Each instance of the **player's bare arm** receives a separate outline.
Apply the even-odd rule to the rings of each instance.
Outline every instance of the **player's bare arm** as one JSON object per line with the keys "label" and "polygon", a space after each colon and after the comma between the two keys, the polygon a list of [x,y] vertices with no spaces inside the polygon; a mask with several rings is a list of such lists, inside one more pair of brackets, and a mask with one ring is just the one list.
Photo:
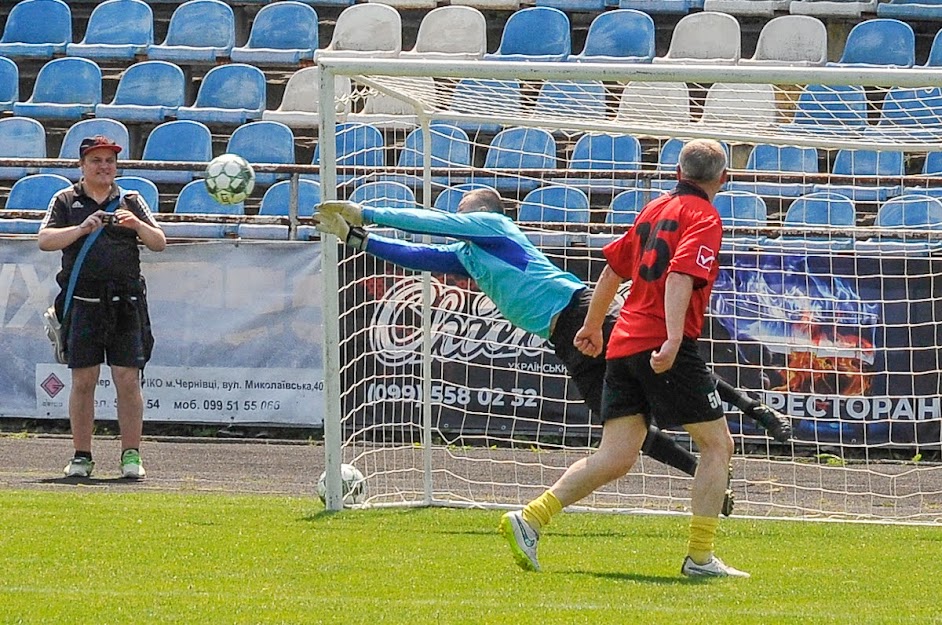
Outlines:
{"label": "player's bare arm", "polygon": [[665,288],[665,321],[668,338],[657,351],[652,352],[650,361],[652,369],[659,374],[668,371],[673,365],[683,338],[684,323],[693,288],[693,278],[685,273],[672,272],[666,277]]}

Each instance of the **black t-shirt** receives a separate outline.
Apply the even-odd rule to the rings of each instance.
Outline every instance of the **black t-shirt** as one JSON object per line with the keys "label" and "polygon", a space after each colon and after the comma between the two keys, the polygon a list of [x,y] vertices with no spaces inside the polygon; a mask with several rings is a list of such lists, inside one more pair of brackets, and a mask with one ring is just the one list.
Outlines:
{"label": "black t-shirt", "polygon": [[[106,225],[87,253],[82,265],[76,286],[75,295],[97,298],[105,285],[120,288],[138,283],[140,278],[140,263],[137,232],[117,225]],[[59,228],[79,225],[91,214],[106,207],[119,193],[118,185],[113,185],[109,198],[101,205],[84,193],[84,185],[80,182],[57,193],[51,201],[41,227]],[[64,289],[68,283],[74,263],[88,235],[84,235],[62,250],[62,268],[57,277],[58,284]],[[132,212],[140,220],[153,226],[158,227],[147,204],[136,192],[128,191],[116,209],[124,208]]]}

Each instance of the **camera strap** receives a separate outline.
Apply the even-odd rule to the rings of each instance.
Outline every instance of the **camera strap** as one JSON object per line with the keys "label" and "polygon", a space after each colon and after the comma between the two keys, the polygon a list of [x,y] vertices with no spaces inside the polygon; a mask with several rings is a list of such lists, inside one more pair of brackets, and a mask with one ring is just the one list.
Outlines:
{"label": "camera strap", "polygon": [[[74,291],[82,264],[91,246],[101,233],[103,228],[98,228],[87,236],[85,241],[77,256],[70,275],[63,306],[62,319],[64,322],[72,300]],[[125,196],[126,190],[119,187],[119,194],[103,210],[107,213],[113,213]]]}

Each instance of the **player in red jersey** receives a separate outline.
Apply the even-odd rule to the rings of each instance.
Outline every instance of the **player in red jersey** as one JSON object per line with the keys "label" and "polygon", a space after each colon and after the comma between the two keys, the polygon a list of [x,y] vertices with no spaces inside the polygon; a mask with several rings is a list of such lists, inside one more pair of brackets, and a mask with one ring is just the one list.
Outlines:
{"label": "player in red jersey", "polygon": [[520,567],[538,571],[537,546],[540,532],[554,514],[592,493],[596,489],[628,473],[637,459],[651,420],[661,427],[684,426],[701,452],[700,463],[693,480],[691,499],[692,517],[688,553],[680,570],[686,576],[749,577],[746,573],[726,565],[713,555],[713,543],[724,495],[733,444],[714,379],[696,347],[710,293],[719,270],[717,259],[722,238],[722,223],[711,201],[726,181],[726,154],[719,142],[700,139],[685,144],[677,168],[678,184],[671,194],[648,203],[626,235],[603,248],[607,263],[595,289],[583,327],[577,332],[573,344],[589,357],[600,354],[604,345],[602,328],[606,312],[623,280],[633,283],[609,342],[602,403],[603,434],[598,451],[574,463],[552,487],[522,510],[504,514],[500,527]]}

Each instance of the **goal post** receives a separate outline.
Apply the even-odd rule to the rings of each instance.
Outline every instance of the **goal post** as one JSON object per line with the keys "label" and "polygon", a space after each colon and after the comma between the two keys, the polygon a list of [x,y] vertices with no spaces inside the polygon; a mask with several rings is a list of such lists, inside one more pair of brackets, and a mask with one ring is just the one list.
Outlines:
{"label": "goal post", "polygon": [[[942,177],[932,165],[942,149],[942,74],[917,69],[646,65],[372,60],[331,58],[320,60],[320,178],[322,198],[450,211],[465,190],[485,184],[499,190],[513,218],[552,261],[591,285],[605,266],[600,247],[620,234],[645,202],[673,187],[677,147],[690,138],[719,139],[730,151],[730,182],[716,202],[724,219],[724,247],[701,347],[710,365],[730,383],[794,418],[795,441],[779,445],[733,407],[727,413],[737,446],[732,475],[738,515],[938,524],[942,477],[942,336],[942,301],[936,288],[942,278]],[[329,509],[340,508],[340,462],[352,463],[366,475],[367,505],[517,507],[550,486],[572,462],[592,452],[601,431],[545,341],[510,325],[472,282],[454,275],[412,272],[332,243],[326,236],[324,262],[326,402],[325,423]],[[576,510],[678,512],[689,506],[689,477],[644,456],[631,473],[578,503]],[[336,76],[348,77],[355,88],[341,95],[334,91]],[[691,445],[684,432],[672,432],[682,444]]]}

